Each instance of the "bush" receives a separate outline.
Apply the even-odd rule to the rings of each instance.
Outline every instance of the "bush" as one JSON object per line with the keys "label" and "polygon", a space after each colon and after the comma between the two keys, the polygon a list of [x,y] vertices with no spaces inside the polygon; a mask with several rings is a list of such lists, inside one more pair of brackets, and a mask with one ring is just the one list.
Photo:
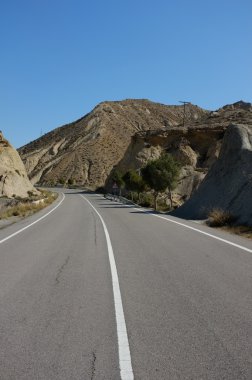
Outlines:
{"label": "bush", "polygon": [[219,208],[214,208],[214,209],[210,211],[208,215],[208,219],[207,224],[212,227],[220,227],[230,225],[235,221],[235,217],[229,212],[221,209]]}
{"label": "bush", "polygon": [[96,191],[97,193],[106,194],[106,189],[102,186],[98,187],[97,186]]}
{"label": "bush", "polygon": [[139,205],[143,207],[152,207],[154,203],[153,201],[153,197],[152,195],[147,193],[143,193],[140,198]]}
{"label": "bush", "polygon": [[162,211],[170,211],[171,208],[169,204],[167,204],[166,199],[162,198],[160,199],[158,199],[158,209]]}
{"label": "bush", "polygon": [[65,183],[65,179],[63,178],[59,178],[59,181],[58,179],[59,184],[64,185]]}
{"label": "bush", "polygon": [[69,178],[68,181],[68,185],[73,185],[74,184],[74,180],[71,178]]}

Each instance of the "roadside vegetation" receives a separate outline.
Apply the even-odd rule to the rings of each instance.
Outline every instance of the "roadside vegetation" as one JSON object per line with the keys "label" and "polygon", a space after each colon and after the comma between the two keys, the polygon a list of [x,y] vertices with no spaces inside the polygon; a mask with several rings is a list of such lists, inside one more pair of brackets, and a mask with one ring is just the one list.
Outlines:
{"label": "roadside vegetation", "polygon": [[214,209],[210,211],[208,215],[207,224],[211,227],[217,227],[230,226],[234,223],[236,218],[229,212],[227,211],[225,211],[219,208],[214,208]]}
{"label": "roadside vegetation", "polygon": [[117,188],[117,192],[114,192],[115,195],[120,195],[122,194],[132,201],[144,207],[153,207],[155,210],[166,211],[172,210],[174,206],[172,192],[177,185],[180,173],[180,164],[169,154],[163,154],[160,158],[148,162],[147,165],[138,171],[132,169],[124,173],[116,169],[112,175],[112,179]]}
{"label": "roadside vegetation", "polygon": [[3,207],[0,211],[0,219],[6,219],[17,216],[22,217],[26,217],[33,214],[38,211],[39,211],[49,205],[57,198],[58,194],[50,192],[49,191],[40,189],[40,194],[36,195],[31,192],[28,197],[23,199],[24,198],[15,197],[15,194],[13,194],[13,199],[9,200],[6,200],[6,207]]}
{"label": "roadside vegetation", "polygon": [[215,208],[209,212],[208,217],[206,224],[211,227],[219,228],[228,232],[252,239],[252,226],[241,225],[237,225],[236,222],[237,218],[229,212],[221,209],[219,208]]}
{"label": "roadside vegetation", "polygon": [[157,200],[160,193],[166,193],[170,201],[170,208],[173,209],[173,205],[172,192],[177,185],[178,180],[180,172],[180,166],[178,162],[169,154],[164,154],[158,159],[150,162],[141,170],[142,174],[143,180],[147,185],[148,188],[153,191],[154,199],[154,207],[156,211],[158,206]]}
{"label": "roadside vegetation", "polygon": [[[112,180],[118,187],[117,191],[112,192],[115,195],[120,195],[122,194],[131,201],[143,207],[148,207],[165,212],[171,211],[174,207],[173,195],[172,192],[177,186],[180,174],[180,163],[174,159],[170,154],[163,154],[159,159],[150,161],[140,170],[136,171],[132,169],[124,173],[115,169],[112,176]],[[238,225],[236,224],[237,218],[229,212],[218,208],[214,208],[209,212],[206,224],[211,227],[219,228],[228,232],[252,239],[252,226]],[[99,188],[99,192],[106,193],[105,188]]]}

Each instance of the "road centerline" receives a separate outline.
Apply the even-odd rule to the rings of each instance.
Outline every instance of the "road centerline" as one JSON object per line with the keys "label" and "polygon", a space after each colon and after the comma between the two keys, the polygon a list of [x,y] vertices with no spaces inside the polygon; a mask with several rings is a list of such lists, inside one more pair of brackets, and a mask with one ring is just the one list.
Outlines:
{"label": "road centerline", "polygon": [[101,215],[87,198],[82,195],[80,195],[90,206],[95,212],[98,216],[102,224],[104,231],[106,239],[109,259],[110,266],[112,279],[113,293],[114,300],[117,331],[118,346],[119,358],[120,374],[122,380],[134,380],[134,376],[132,367],[130,350],[126,325],[121,295],[118,275],[115,260],[114,254],[109,233],[105,223]]}

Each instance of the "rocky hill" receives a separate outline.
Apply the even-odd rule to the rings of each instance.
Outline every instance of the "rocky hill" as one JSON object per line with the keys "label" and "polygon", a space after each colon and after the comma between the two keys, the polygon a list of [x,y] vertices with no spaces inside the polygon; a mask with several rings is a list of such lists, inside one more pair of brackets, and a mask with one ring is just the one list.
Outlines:
{"label": "rocky hill", "polygon": [[3,136],[2,132],[0,132],[0,197],[7,197],[9,198],[18,196],[23,198],[27,197],[31,193],[37,194],[37,190],[33,187],[28,178],[24,165],[17,152]]}
{"label": "rocky hill", "polygon": [[[69,181],[94,189],[99,186],[103,186],[113,167],[121,161],[131,143],[131,139],[136,133],[151,130],[169,129],[183,124],[184,112],[183,106],[168,106],[145,100],[127,100],[115,102],[105,102],[98,105],[93,111],[82,118],[72,123],[56,129],[18,150],[25,165],[30,178],[33,183],[50,184]],[[186,121],[191,123],[204,120],[208,116],[209,112],[191,104],[186,107]]]}
{"label": "rocky hill", "polygon": [[156,103],[146,100],[126,100],[115,102],[104,102],[97,106],[92,112],[75,122],[56,129],[23,147],[19,151],[24,162],[30,178],[33,183],[52,184],[68,181],[94,189],[105,184],[108,190],[111,190],[111,173],[114,167],[125,171],[131,168],[138,169],[145,165],[148,160],[159,157],[162,151],[169,152],[182,163],[182,169],[179,184],[175,192],[175,202],[179,205],[188,200],[201,183],[212,166],[218,158],[225,132],[231,123],[235,124],[252,125],[252,104],[241,101],[223,107],[216,111],[207,111],[191,104],[187,105],[185,109],[185,116],[183,106],[169,106]]}

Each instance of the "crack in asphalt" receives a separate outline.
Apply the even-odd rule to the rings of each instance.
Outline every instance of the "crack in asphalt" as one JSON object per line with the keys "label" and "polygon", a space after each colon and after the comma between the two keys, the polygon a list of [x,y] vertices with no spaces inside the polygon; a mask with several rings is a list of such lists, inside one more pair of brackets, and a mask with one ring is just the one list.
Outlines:
{"label": "crack in asphalt", "polygon": [[96,220],[94,217],[94,236],[95,244],[97,247],[97,229]]}
{"label": "crack in asphalt", "polygon": [[66,260],[65,261],[59,269],[56,276],[55,280],[56,284],[59,284],[60,280],[60,277],[64,269],[68,263],[70,258],[70,256],[67,256]]}
{"label": "crack in asphalt", "polygon": [[95,376],[96,366],[96,358],[97,360],[95,352],[92,352],[92,356],[91,369],[91,376],[90,380],[93,380]]}

